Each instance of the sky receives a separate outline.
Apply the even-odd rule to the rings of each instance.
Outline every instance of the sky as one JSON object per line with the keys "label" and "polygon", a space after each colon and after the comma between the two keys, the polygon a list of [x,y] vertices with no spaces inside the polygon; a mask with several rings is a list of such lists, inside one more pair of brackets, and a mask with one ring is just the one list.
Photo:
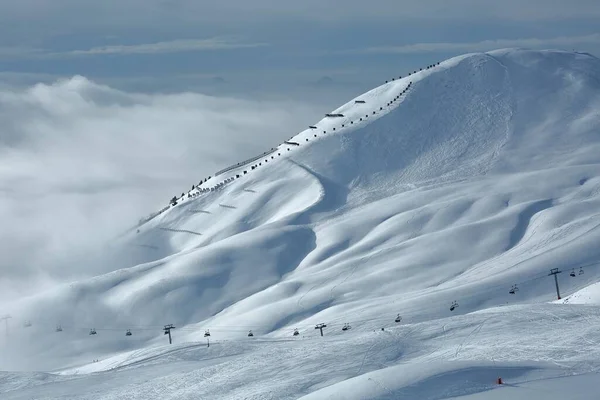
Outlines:
{"label": "sky", "polygon": [[102,0],[0,0],[0,301],[45,290],[56,284],[102,273],[106,268],[84,256],[132,225],[214,171],[261,152],[281,142],[347,100],[395,76],[464,53],[508,47],[557,48],[600,54],[600,3],[596,0],[486,0],[356,1],[307,0],[296,2],[281,0]]}
{"label": "sky", "polygon": [[600,47],[600,3],[595,0],[506,0],[500,1],[478,0],[376,0],[368,2],[356,0],[306,0],[299,2],[280,0],[225,0],[217,2],[202,0],[108,0],[94,2],[82,0],[0,0],[0,78],[15,83],[49,82],[57,76],[82,75],[92,80],[129,90],[173,92],[190,90],[213,94],[257,95],[291,93],[307,98],[320,93],[306,88],[333,82],[321,79],[328,76],[336,85],[326,91],[353,92],[368,89],[386,78],[454,55],[503,47],[561,48],[597,53]]}

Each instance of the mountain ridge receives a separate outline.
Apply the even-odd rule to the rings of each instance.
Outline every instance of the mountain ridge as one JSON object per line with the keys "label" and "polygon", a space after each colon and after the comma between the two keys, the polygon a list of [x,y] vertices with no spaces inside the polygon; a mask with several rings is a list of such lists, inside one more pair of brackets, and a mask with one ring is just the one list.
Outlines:
{"label": "mountain ridge", "polygon": [[[550,301],[555,295],[549,269],[587,266],[583,277],[562,283],[567,293],[595,282],[600,276],[597,266],[600,214],[593,211],[600,203],[599,84],[600,60],[572,52],[504,50],[458,57],[377,87],[330,112],[344,117],[327,117],[289,139],[301,146],[282,144],[266,157],[207,180],[176,205],[119,239],[112,247],[115,272],[53,290],[14,305],[16,314],[37,322],[34,329],[52,329],[58,322],[66,329],[62,338],[52,337],[30,345],[27,355],[49,349],[57,366],[77,362],[73,349],[59,348],[64,336],[91,354],[114,354],[164,342],[156,335],[164,324],[175,323],[180,331],[178,340],[198,340],[207,328],[220,340],[241,340],[251,328],[257,336],[273,339],[287,338],[296,326],[307,336],[313,324],[367,321],[352,328],[366,333],[401,313],[407,323],[423,323],[514,302],[524,304]],[[81,330],[94,328],[120,334],[91,343],[80,338]],[[120,332],[138,326],[134,343]],[[514,283],[520,286],[518,297],[507,293]],[[454,300],[460,304],[454,312],[448,310]]]}

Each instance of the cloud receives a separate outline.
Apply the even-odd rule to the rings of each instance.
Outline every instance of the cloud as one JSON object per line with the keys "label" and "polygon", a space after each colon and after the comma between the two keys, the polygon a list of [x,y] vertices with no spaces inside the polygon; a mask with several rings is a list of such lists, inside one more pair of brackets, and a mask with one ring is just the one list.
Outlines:
{"label": "cloud", "polygon": [[0,48],[0,58],[8,58],[12,59],[25,58],[57,58],[79,56],[114,55],[166,54],[170,53],[191,52],[243,49],[269,46],[267,43],[246,43],[230,38],[210,38],[208,39],[183,39],[131,45],[113,45],[93,47],[88,49],[63,51],[58,52],[46,49],[19,47],[8,47]]}
{"label": "cloud", "polygon": [[42,49],[23,47],[0,47],[0,58],[16,58],[31,57],[35,55],[42,55],[47,52]]}
{"label": "cloud", "polygon": [[125,92],[95,83],[83,77],[75,77],[50,84],[39,84],[23,89],[0,88],[0,221],[0,303],[12,296],[18,297],[57,283],[106,272],[119,266],[89,257],[102,248],[102,244],[134,225],[142,217],[163,207],[173,195],[186,191],[201,179],[224,167],[261,152],[281,142],[322,113],[321,107],[287,100],[267,101],[212,97],[194,93],[162,94],[151,95]]}
{"label": "cloud", "polygon": [[88,50],[76,50],[64,53],[54,53],[58,55],[94,55],[117,54],[155,54],[164,53],[187,52],[222,50],[261,47],[268,45],[265,43],[244,43],[222,38],[210,38],[212,39],[190,40],[180,40],[166,41],[146,44],[128,45],[115,45],[111,46],[95,47]]}
{"label": "cloud", "polygon": [[420,43],[396,46],[379,46],[369,47],[362,49],[357,49],[340,51],[340,53],[351,54],[380,53],[378,54],[406,54],[436,52],[460,52],[487,51],[500,48],[521,47],[526,47],[535,48],[553,46],[569,46],[579,44],[600,44],[600,33],[583,36],[567,36],[543,39],[537,38],[509,39],[504,39],[488,40],[476,42],[450,42]]}

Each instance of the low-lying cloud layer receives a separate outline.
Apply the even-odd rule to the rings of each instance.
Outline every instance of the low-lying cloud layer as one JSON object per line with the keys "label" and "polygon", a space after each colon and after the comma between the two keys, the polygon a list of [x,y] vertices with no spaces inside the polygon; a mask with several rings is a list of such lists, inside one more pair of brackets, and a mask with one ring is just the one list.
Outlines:
{"label": "low-lying cloud layer", "polygon": [[87,254],[136,223],[138,219],[164,206],[172,196],[187,190],[201,179],[230,164],[270,148],[294,133],[322,112],[321,106],[287,102],[254,101],[212,97],[191,93],[168,95],[147,95],[124,92],[100,85],[78,76],[49,85],[39,84],[27,89],[0,89],[0,250],[0,303],[12,296],[24,295],[60,282],[101,273],[112,268],[86,258]]}

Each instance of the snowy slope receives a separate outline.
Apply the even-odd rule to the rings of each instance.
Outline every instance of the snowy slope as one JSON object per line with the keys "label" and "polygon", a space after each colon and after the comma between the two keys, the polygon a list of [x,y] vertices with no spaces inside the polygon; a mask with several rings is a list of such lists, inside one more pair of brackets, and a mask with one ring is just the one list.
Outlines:
{"label": "snowy slope", "polygon": [[[555,324],[543,324],[549,317],[573,323],[573,333],[599,325],[595,309],[571,310],[570,306],[540,305],[556,299],[550,268],[565,269],[559,278],[563,296],[599,281],[600,195],[600,60],[588,55],[556,51],[504,50],[461,56],[374,89],[330,112],[344,117],[327,117],[290,139],[256,161],[211,178],[178,203],[110,246],[114,272],[56,289],[16,303],[9,312],[34,323],[1,349],[0,368],[91,372],[138,363],[149,383],[132,383],[141,399],[165,373],[153,363],[175,359],[179,398],[191,397],[188,381],[207,376],[202,398],[252,398],[294,398],[314,392],[313,398],[327,398],[332,392],[355,393],[365,381],[383,381],[381,394],[370,398],[395,398],[414,382],[435,382],[451,373],[460,378],[471,371],[503,368],[524,379],[539,370],[545,378],[596,370],[594,347],[599,337],[562,341],[553,352],[539,345]],[[51,380],[59,394],[85,398],[80,389],[107,381],[113,399],[135,389],[119,390],[131,377],[120,372],[87,377],[10,375],[1,379],[0,391],[12,384],[38,385]],[[433,362],[443,363],[391,384],[406,364]],[[529,342],[528,353],[518,346],[495,366],[503,351],[491,341]],[[175,323],[175,347],[163,347],[162,325]],[[441,398],[481,392],[488,386],[474,385],[472,390],[431,394],[421,398]],[[399,312],[407,325],[392,331],[389,342],[381,339]],[[528,325],[539,320],[536,329],[524,329],[514,337],[499,327]],[[182,343],[200,341],[206,329],[211,329],[211,349]],[[347,365],[338,372],[319,375],[318,366]],[[324,339],[318,338],[315,323],[328,323]],[[233,386],[225,391],[213,368]],[[298,364],[307,370],[299,376],[287,370]],[[481,310],[508,304],[512,307],[491,308],[497,323]],[[571,278],[567,272],[581,267],[586,273]],[[463,344],[475,340],[477,349],[463,351]],[[341,330],[344,323],[352,324],[351,335]],[[12,398],[36,392],[11,391]],[[479,338],[479,332],[492,323],[493,329]],[[320,361],[314,354],[328,355],[332,361]],[[54,333],[55,324],[61,324],[64,332]],[[97,336],[87,335],[90,328],[97,328]],[[125,337],[125,329],[132,329],[135,336]],[[380,356],[367,360],[376,348]],[[448,310],[454,300],[460,307]],[[519,291],[508,294],[516,283]],[[299,338],[290,335],[298,327]]]}
{"label": "snowy slope", "polygon": [[[545,306],[513,306],[435,321],[389,327],[384,331],[367,332],[349,331],[343,336],[329,335],[322,338],[312,335],[281,341],[264,340],[216,341],[208,348],[204,342],[159,346],[121,355],[57,374],[35,373],[0,373],[0,386],[4,399],[61,398],[94,399],[289,399],[447,399],[470,395],[475,399],[595,399],[598,374],[598,310],[587,307]],[[498,375],[504,379],[506,386],[495,385]]]}
{"label": "snowy slope", "polygon": [[576,292],[561,300],[557,300],[556,303],[571,304],[585,304],[596,305],[600,304],[600,282],[586,287]]}

